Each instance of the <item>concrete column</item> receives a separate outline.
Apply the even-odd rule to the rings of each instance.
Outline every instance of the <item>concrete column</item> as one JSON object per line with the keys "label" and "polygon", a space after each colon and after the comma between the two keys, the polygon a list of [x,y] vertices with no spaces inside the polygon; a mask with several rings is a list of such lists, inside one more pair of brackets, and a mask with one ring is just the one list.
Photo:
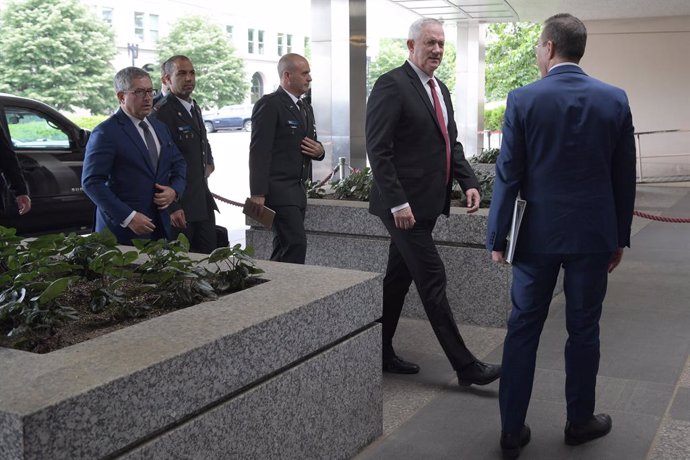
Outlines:
{"label": "concrete column", "polygon": [[476,155],[483,147],[483,130],[485,79],[485,25],[465,22],[457,22],[456,27],[456,45],[457,49],[456,62],[456,90],[454,103],[455,119],[458,129],[460,141],[463,145],[467,157]]}
{"label": "concrete column", "polygon": [[353,167],[363,168],[366,163],[364,124],[366,105],[366,0],[311,0],[311,13],[312,29],[311,33],[312,55],[310,61],[313,79],[312,86],[312,105],[314,109],[318,138],[325,145],[326,157],[322,162],[313,162],[313,176],[316,181],[325,178],[337,164],[339,157],[345,157],[348,164]]}

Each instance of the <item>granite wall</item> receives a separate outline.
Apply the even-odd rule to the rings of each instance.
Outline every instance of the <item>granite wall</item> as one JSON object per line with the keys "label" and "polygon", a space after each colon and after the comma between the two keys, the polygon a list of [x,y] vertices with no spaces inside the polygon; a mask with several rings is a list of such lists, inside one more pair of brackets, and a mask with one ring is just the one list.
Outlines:
{"label": "granite wall", "polygon": [[[477,213],[469,214],[462,208],[451,208],[451,217],[440,216],[435,227],[434,238],[447,271],[447,293],[456,321],[483,326],[505,327],[510,307],[511,270],[509,266],[500,266],[491,262],[489,252],[484,248],[488,209],[480,209]],[[368,213],[368,203],[333,200],[310,200],[306,213],[305,225],[308,239],[307,264],[362,270],[384,273],[387,262],[389,236],[378,218]],[[251,227],[246,234],[247,245],[254,246],[256,257],[265,259],[271,256],[272,234],[249,219]],[[413,285],[407,298],[403,314],[407,316],[422,318],[426,317],[418,295]]]}
{"label": "granite wall", "polygon": [[183,309],[91,340],[44,355],[0,348],[0,459],[193,458],[349,458],[382,433],[382,390],[379,317],[381,301],[380,276],[373,273],[258,261],[268,282],[214,301]]}

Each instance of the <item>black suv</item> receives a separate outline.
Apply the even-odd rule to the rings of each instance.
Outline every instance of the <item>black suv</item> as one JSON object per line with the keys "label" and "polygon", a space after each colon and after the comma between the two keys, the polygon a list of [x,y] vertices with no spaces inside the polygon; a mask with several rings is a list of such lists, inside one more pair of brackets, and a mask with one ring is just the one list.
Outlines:
{"label": "black suv", "polygon": [[28,236],[48,233],[73,231],[86,232],[92,230],[95,206],[81,189],[81,177],[84,154],[89,132],[80,128],[52,107],[32,99],[0,93],[0,128],[8,133],[24,174],[33,206],[28,214],[19,216],[13,194],[0,178],[0,204],[5,203],[8,209],[0,210],[0,225],[17,229],[18,234]]}

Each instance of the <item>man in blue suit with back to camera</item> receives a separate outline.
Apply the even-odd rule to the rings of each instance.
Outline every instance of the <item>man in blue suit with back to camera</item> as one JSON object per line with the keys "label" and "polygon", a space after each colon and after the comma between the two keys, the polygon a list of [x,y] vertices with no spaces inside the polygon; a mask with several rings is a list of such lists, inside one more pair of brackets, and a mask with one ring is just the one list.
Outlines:
{"label": "man in blue suit with back to camera", "polygon": [[567,418],[565,429],[565,444],[576,445],[606,435],[613,425],[608,414],[594,414],[596,381],[600,359],[599,322],[609,274],[621,261],[624,247],[629,245],[635,193],[636,165],[634,131],[628,100],[624,91],[588,76],[578,64],[585,51],[587,33],[583,22],[568,14],[558,14],[546,20],[535,50],[542,79],[508,94],[501,149],[496,166],[496,177],[488,224],[487,245],[495,262],[502,263],[515,200],[518,194],[527,202],[513,262],[512,309],[504,346],[499,397],[502,425],[501,446],[505,458],[516,458],[530,439],[530,430],[525,421],[532,389],[538,343],[560,269],[564,268],[564,281],[567,339],[565,351]]}
{"label": "man in blue suit with back to camera", "polygon": [[181,153],[174,143],[167,127],[159,121],[147,117],[151,111],[155,93],[149,74],[140,68],[128,67],[116,73],[114,84],[120,108],[115,114],[97,126],[91,135],[87,144],[82,176],[82,185],[85,192],[97,206],[95,231],[111,230],[120,244],[131,245],[134,238],[147,239],[172,238],[168,207],[182,196],[186,181],[186,165]]}

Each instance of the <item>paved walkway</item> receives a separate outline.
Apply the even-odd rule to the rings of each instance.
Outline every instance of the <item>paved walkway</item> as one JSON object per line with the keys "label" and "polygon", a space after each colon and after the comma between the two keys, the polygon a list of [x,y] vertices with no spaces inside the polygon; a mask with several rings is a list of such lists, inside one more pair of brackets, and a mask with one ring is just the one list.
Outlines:
{"label": "paved walkway", "polygon": [[[571,447],[562,443],[565,420],[563,347],[565,342],[563,294],[555,297],[541,338],[534,389],[527,420],[532,429],[532,441],[523,451],[520,459],[667,459],[690,460],[690,224],[670,224],[634,218],[632,248],[626,251],[623,262],[611,276],[601,324],[602,354],[598,383],[597,410],[613,416],[613,430],[608,436],[581,446]],[[426,321],[402,319],[395,348],[401,356],[421,364],[422,372],[414,376],[384,375],[384,435],[357,455],[355,460],[456,459],[495,459],[501,457],[499,445],[500,427],[497,398],[498,381],[488,386],[461,389]],[[690,187],[639,185],[636,206],[638,210],[667,216],[690,217]],[[461,325],[463,335],[474,353],[492,362],[499,362],[505,330]]]}

